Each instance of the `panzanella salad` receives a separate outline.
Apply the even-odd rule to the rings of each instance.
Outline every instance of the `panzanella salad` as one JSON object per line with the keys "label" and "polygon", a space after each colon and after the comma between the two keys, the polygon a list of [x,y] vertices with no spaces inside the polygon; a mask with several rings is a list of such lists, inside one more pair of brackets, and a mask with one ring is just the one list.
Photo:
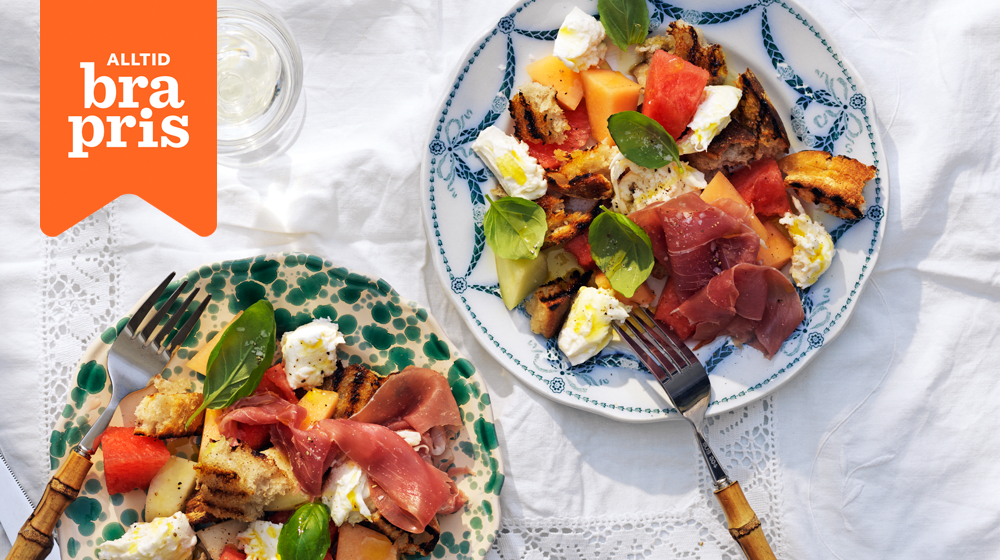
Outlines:
{"label": "panzanella salad", "polygon": [[496,179],[484,220],[487,243],[495,253],[501,297],[509,310],[523,304],[533,331],[556,342],[573,366],[594,357],[613,339],[612,323],[624,321],[633,306],[649,307],[657,321],[699,345],[721,336],[754,347],[770,359],[805,317],[797,290],[810,287],[830,266],[835,255],[834,242],[815,213],[822,211],[844,219],[860,219],[864,209],[863,187],[875,176],[875,167],[818,150],[789,154],[790,143],[781,119],[753,71],[729,68],[722,46],[708,42],[700,30],[680,20],[669,23],[662,33],[649,36],[649,14],[644,0],[598,0],[599,19],[575,7],[565,16],[549,55],[532,61],[525,67],[531,82],[520,84],[508,103],[512,126],[506,131],[493,125],[482,131],[472,147]]}
{"label": "panzanella salad", "polygon": [[[205,376],[202,392],[190,392],[190,382],[154,378],[156,392],[143,398],[134,411],[135,427],[108,428],[102,440],[107,491],[113,495],[138,488],[148,490],[143,523],[135,523],[121,538],[103,544],[98,557],[105,560],[186,560],[199,550],[216,560],[249,560],[396,559],[403,555],[427,556],[434,550],[441,532],[437,517],[461,510],[467,500],[452,478],[469,472],[455,467],[448,450],[451,439],[462,427],[462,416],[445,376],[433,370],[413,367],[382,377],[360,363],[345,366],[337,359],[337,346],[345,341],[336,323],[320,318],[276,339],[274,309],[263,299],[239,315],[188,362],[188,367]],[[170,454],[163,439],[201,436],[195,460]]]}

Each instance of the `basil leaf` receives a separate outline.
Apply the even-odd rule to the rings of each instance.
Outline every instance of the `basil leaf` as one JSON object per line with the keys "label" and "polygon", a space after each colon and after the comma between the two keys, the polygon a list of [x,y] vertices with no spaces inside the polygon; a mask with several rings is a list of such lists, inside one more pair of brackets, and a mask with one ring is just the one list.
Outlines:
{"label": "basil leaf", "polygon": [[588,238],[593,259],[609,279],[613,288],[627,297],[632,297],[637,289],[649,276],[653,268],[654,260],[651,242],[648,236],[640,227],[625,216],[606,210],[591,223]]}
{"label": "basil leaf", "polygon": [[322,560],[332,544],[328,527],[331,519],[330,511],[324,503],[307,503],[298,507],[296,511],[282,528],[279,535],[277,549],[279,557],[283,560]]}
{"label": "basil leaf", "polygon": [[544,211],[537,203],[518,197],[508,196],[493,202],[488,196],[489,206],[483,222],[487,243],[499,257],[507,259],[537,258],[547,230],[547,225]]}
{"label": "basil leaf", "polygon": [[608,118],[609,131],[620,151],[629,160],[641,166],[653,169],[657,169],[665,166],[672,162],[680,162],[679,150],[675,141],[657,121],[636,111],[624,111],[613,115]]}
{"label": "basil leaf", "polygon": [[650,19],[646,0],[598,0],[598,9],[600,20],[604,27],[607,35],[618,48],[625,52],[630,44],[640,44],[646,39],[650,23]]}
{"label": "basil leaf", "polygon": [[275,350],[275,326],[273,305],[267,300],[260,300],[249,307],[241,316],[236,319],[218,336],[222,337],[209,356],[203,390],[203,403],[188,420],[188,424],[206,408],[221,409],[231,405],[237,400],[251,394],[258,386],[265,372],[271,365]]}

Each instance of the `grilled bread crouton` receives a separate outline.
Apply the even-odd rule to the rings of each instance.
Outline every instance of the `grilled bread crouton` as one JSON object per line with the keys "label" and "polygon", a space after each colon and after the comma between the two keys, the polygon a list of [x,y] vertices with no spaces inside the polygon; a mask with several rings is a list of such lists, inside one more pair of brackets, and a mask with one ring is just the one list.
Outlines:
{"label": "grilled bread crouton", "polygon": [[524,308],[531,317],[530,325],[532,332],[539,334],[547,338],[552,338],[558,333],[570,309],[573,297],[579,288],[590,280],[591,272],[582,273],[574,269],[569,276],[552,280],[538,288]]}
{"label": "grilled bread crouton", "polygon": [[778,159],[787,154],[790,146],[789,140],[781,119],[762,86],[751,70],[747,69],[740,77],[737,85],[742,89],[742,97],[731,115],[731,122],[711,142],[707,151],[682,156],[688,163],[705,174],[707,180],[711,180],[715,173],[722,170],[728,171],[757,160],[768,157]]}
{"label": "grilled bread crouton", "polygon": [[564,196],[593,200],[601,200],[610,199],[613,195],[613,188],[610,178],[610,165],[615,152],[608,144],[600,143],[586,150],[575,150],[566,156],[566,161],[557,171],[549,172],[547,176],[550,194],[557,193]]}
{"label": "grilled bread crouton", "polygon": [[709,72],[709,85],[721,85],[725,83],[728,73],[724,52],[720,45],[709,43],[700,30],[680,19],[669,24],[664,34],[647,38],[642,44],[636,46],[635,52],[643,57],[641,61],[632,68],[631,72],[641,86],[645,87],[646,76],[653,53],[657,50],[663,50]]}
{"label": "grilled bread crouton", "polygon": [[431,554],[436,546],[440,537],[441,529],[436,516],[428,523],[423,533],[417,534],[411,533],[399,528],[385,520],[378,511],[373,511],[371,523],[362,524],[377,531],[389,538],[397,547],[400,554],[410,555],[427,556]]}
{"label": "grilled bread crouton", "polygon": [[566,131],[571,128],[562,108],[556,101],[556,90],[552,87],[534,82],[530,82],[521,86],[511,99],[508,108],[514,124],[514,135],[520,140],[530,143],[539,144],[561,143],[566,140]]}
{"label": "grilled bread crouton", "polygon": [[174,438],[190,436],[194,435],[200,431],[204,415],[200,414],[191,424],[185,427],[185,423],[200,406],[203,400],[203,393],[189,393],[167,394],[156,393],[145,396],[135,410],[135,434],[145,436],[161,438]]}
{"label": "grilled bread crouton", "polygon": [[343,369],[338,361],[338,366],[335,372],[324,380],[320,388],[325,390],[338,392],[338,398],[333,418],[348,418],[361,410],[387,378],[380,375],[361,364],[351,364]]}
{"label": "grilled bread crouton", "polygon": [[798,197],[818,205],[826,212],[846,220],[862,219],[865,200],[862,193],[865,184],[876,176],[876,168],[844,156],[834,156],[824,151],[803,151],[786,156],[778,161],[778,165],[785,177],[785,187],[793,190]]}
{"label": "grilled bread crouton", "polygon": [[597,205],[596,201],[568,198],[568,199],[552,194],[547,194],[534,201],[545,211],[547,226],[547,231],[543,245],[543,249],[567,242],[587,228],[593,219]]}
{"label": "grilled bread crouton", "polygon": [[159,394],[178,394],[196,392],[196,388],[192,379],[187,377],[177,376],[172,376],[168,379],[163,378],[161,374],[157,374],[153,379],[153,384]]}
{"label": "grilled bread crouton", "polygon": [[[234,519],[244,521],[252,521],[261,517],[265,507],[275,498],[293,492],[298,485],[268,452],[275,453],[275,449],[257,453],[243,444],[232,448],[224,438],[204,445],[195,469],[198,473],[198,493],[194,499],[199,502],[201,511],[217,519]],[[193,509],[189,501],[188,509]]]}

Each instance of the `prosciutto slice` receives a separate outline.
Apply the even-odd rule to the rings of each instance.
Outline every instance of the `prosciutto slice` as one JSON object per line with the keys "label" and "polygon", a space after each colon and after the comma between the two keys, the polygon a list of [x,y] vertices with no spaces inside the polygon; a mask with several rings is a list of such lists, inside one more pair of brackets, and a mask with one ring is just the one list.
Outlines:
{"label": "prosciutto slice", "polygon": [[737,217],[705,202],[697,194],[687,193],[657,206],[656,211],[660,213],[672,272],[674,276],[677,294],[683,300],[703,288],[719,273],[738,264],[755,262],[759,248],[759,237]]}
{"label": "prosciutto slice", "polygon": [[237,401],[219,420],[220,433],[231,440],[239,438],[239,424],[262,425],[271,425],[271,441],[289,460],[294,475],[303,491],[312,496],[318,496],[322,491],[322,477],[338,453],[329,434],[315,428],[306,430],[300,428],[307,415],[305,408],[289,402],[269,391]]}
{"label": "prosciutto slice", "polygon": [[357,421],[388,426],[395,430],[408,428],[424,434],[434,427],[446,427],[459,428],[462,422],[459,410],[447,380],[439,373],[433,370],[410,366],[399,373],[388,378],[366,405],[350,419]]}
{"label": "prosciutto slice", "polygon": [[420,534],[436,513],[451,513],[464,505],[466,498],[448,476],[427,461],[393,430],[406,428],[419,431],[434,449],[446,439],[445,428],[459,428],[462,422],[459,410],[446,379],[435,371],[422,368],[408,368],[402,372],[389,378],[364,408],[351,419],[321,420],[308,429],[301,429],[307,414],[304,408],[285,399],[274,391],[264,391],[236,402],[219,420],[220,433],[231,440],[240,437],[240,425],[270,425],[272,443],[288,457],[294,474],[304,492],[314,497],[321,495],[324,474],[341,451],[362,468],[374,483],[377,507],[387,521],[405,530]]}
{"label": "prosciutto slice", "polygon": [[421,533],[442,507],[453,500],[452,490],[444,480],[448,476],[426,462],[395,432],[381,425],[359,422],[348,419],[320,420],[317,429],[327,433],[335,444],[353,461],[359,465],[377,485],[380,491],[373,494],[377,509],[387,521],[409,532]]}
{"label": "prosciutto slice", "polygon": [[797,292],[785,276],[771,267],[748,264],[738,264],[714,277],[707,285],[678,306],[677,311],[695,325],[694,340],[709,341],[720,335],[730,336],[736,343],[748,343],[762,351],[770,360],[784,341],[802,321],[804,314]]}

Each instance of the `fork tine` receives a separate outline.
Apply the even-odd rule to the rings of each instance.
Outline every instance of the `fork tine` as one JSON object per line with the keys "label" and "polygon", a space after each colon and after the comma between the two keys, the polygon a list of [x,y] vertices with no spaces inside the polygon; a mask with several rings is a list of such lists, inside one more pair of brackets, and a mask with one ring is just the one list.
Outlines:
{"label": "fork tine", "polygon": [[134,336],[149,311],[155,304],[175,275],[172,271],[140,306],[133,315],[126,325],[126,327]]}
{"label": "fork tine", "polygon": [[663,367],[641,343],[633,335],[626,331],[624,327],[617,324],[613,324],[614,328],[625,342],[632,348],[638,358],[650,371],[658,380],[664,381],[670,379],[670,374]]}
{"label": "fork tine", "polygon": [[144,342],[144,347],[149,345],[152,333],[167,313],[185,287],[187,286],[188,281],[185,279],[173,292],[159,309],[155,315],[147,322],[141,333],[141,338]]}
{"label": "fork tine", "polygon": [[670,348],[676,356],[680,357],[682,361],[681,367],[698,362],[697,358],[684,342],[680,340],[672,330],[664,329],[649,314],[647,310],[639,308],[639,315],[642,321],[654,337],[663,345]]}
{"label": "fork tine", "polygon": [[172,355],[186,339],[193,330],[198,321],[212,299],[210,296],[204,299],[198,307],[173,337],[170,342],[168,352]]}
{"label": "fork tine", "polygon": [[163,341],[172,330],[200,290],[199,288],[195,288],[184,301],[175,313],[173,313],[168,321],[158,332],[152,342],[153,347],[160,348]]}
{"label": "fork tine", "polygon": [[644,325],[642,321],[632,314],[626,322],[636,334],[639,339],[648,350],[664,367],[670,374],[670,378],[685,367],[686,363],[669,345],[665,345],[654,336],[650,335],[648,326]]}

